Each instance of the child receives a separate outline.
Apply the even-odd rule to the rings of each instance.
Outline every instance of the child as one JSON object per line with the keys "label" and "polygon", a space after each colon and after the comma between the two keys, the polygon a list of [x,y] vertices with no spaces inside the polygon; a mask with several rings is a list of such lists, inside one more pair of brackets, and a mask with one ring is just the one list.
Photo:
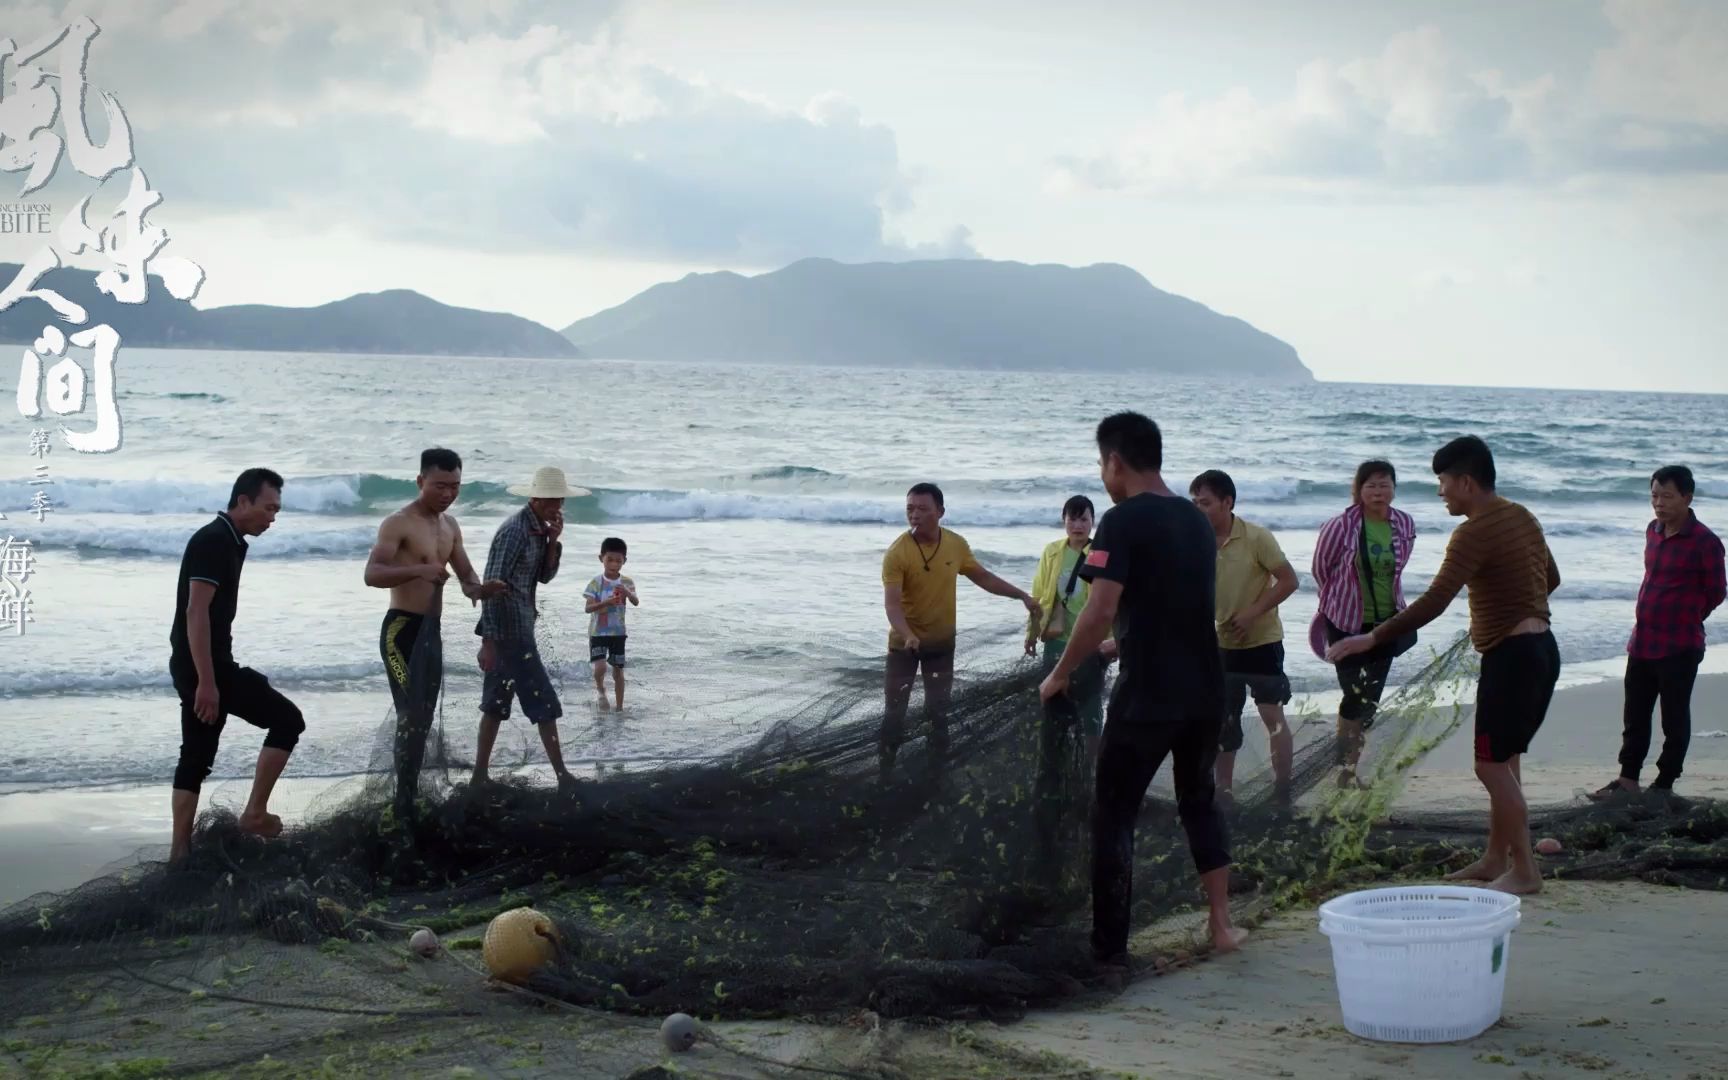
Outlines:
{"label": "child", "polygon": [[608,662],[612,668],[616,708],[621,710],[624,702],[624,675],[626,635],[624,604],[640,605],[633,580],[620,574],[627,557],[627,544],[621,539],[613,537],[603,539],[599,557],[604,571],[590,582],[585,591],[585,609],[590,617],[590,657],[601,706],[605,707],[605,676]]}

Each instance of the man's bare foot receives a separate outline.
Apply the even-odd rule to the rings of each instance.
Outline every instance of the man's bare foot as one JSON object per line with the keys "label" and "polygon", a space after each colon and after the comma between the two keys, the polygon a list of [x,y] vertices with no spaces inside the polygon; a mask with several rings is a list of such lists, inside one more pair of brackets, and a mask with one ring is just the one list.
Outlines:
{"label": "man's bare foot", "polygon": [[608,711],[612,708],[610,702],[603,690],[597,695],[597,707],[602,711]]}
{"label": "man's bare foot", "polygon": [[248,811],[239,816],[238,823],[242,830],[261,837],[274,838],[281,834],[283,826],[281,818],[271,813]]}
{"label": "man's bare foot", "polygon": [[1492,880],[1488,885],[1489,889],[1517,895],[1532,895],[1542,892],[1542,879],[1539,872],[1532,871],[1522,872],[1514,869],[1508,871]]}
{"label": "man's bare foot", "polygon": [[1245,929],[1233,926],[1212,926],[1211,931],[1211,936],[1213,951],[1219,955],[1236,951],[1243,945],[1250,932]]}
{"label": "man's bare foot", "polygon": [[1339,789],[1348,790],[1368,790],[1370,786],[1359,777],[1354,768],[1347,767],[1342,769],[1337,778],[1337,785]]}
{"label": "man's bare foot", "polygon": [[1473,881],[1492,882],[1508,872],[1510,863],[1504,860],[1494,861],[1486,855],[1462,869],[1446,874],[1444,879],[1454,881]]}
{"label": "man's bare foot", "polygon": [[177,866],[183,863],[189,858],[190,850],[189,842],[184,844],[175,841],[171,846],[167,862],[172,866]]}

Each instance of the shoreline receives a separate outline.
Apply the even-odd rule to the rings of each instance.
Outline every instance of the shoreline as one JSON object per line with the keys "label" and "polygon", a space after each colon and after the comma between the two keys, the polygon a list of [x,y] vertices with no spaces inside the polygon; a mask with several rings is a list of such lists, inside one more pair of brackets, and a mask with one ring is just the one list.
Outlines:
{"label": "shoreline", "polygon": [[[163,781],[155,775],[123,775],[73,780],[55,778],[7,779],[0,769],[0,807],[11,796],[79,792],[97,794],[156,786]],[[368,714],[376,711],[374,680],[359,682],[352,688],[290,687],[299,698],[316,701],[340,722],[358,714],[364,724],[375,724]],[[566,760],[574,766],[699,761],[706,755],[672,748],[609,751],[598,745],[589,752],[573,751],[566,741]],[[1624,656],[1564,664],[1556,694],[1612,686],[1617,690],[1624,668]],[[1286,711],[1299,728],[1305,723],[1330,722],[1342,694],[1330,683],[1320,689],[1298,689]],[[1710,649],[1700,667],[1693,701],[1695,714],[1706,711],[1700,702],[1712,680],[1721,680],[1721,694],[1728,698],[1728,649]],[[207,786],[250,780],[251,755],[231,754],[226,742]],[[285,780],[316,781],[333,784],[370,774],[364,768],[330,767],[336,762],[324,762],[321,771],[296,773],[293,763]],[[169,689],[164,687],[154,699],[125,695],[119,699],[128,715],[177,707]],[[112,694],[83,693],[0,697],[0,701],[51,701],[63,707],[73,700],[117,701]],[[1728,711],[1713,722],[1703,722],[1695,715],[1693,752],[1697,751],[1699,738],[1728,738]],[[1469,680],[1456,688],[1442,685],[1435,701],[1439,705],[1473,702],[1475,683]],[[512,751],[525,748],[531,757],[539,752],[537,741],[507,727],[505,741],[499,745]],[[1406,684],[1396,681],[1399,674],[1414,676],[1415,667],[1401,671],[1397,667],[1387,690],[1388,699]],[[846,667],[880,664],[873,658],[853,657]],[[658,688],[639,684],[635,687],[638,697]],[[4,810],[0,808],[0,828],[5,826]],[[1244,752],[1252,760],[1254,752],[1251,744]],[[982,658],[986,674],[992,661]],[[1544,736],[1553,733],[1550,725],[1544,725]],[[964,668],[958,673],[964,676],[975,673]],[[587,722],[577,715],[575,724]],[[237,765],[240,771],[223,771]]]}
{"label": "shoreline", "polygon": [[[122,783],[91,787],[0,789],[0,864],[9,870],[0,884],[0,909],[40,893],[69,890],[97,876],[165,855],[170,824],[167,780],[157,784]],[[1623,693],[1618,683],[1596,682],[1560,689],[1527,760],[1526,789],[1533,807],[1577,801],[1616,775]],[[1405,775],[1394,810],[1485,809],[1485,799],[1473,774],[1471,725],[1467,720]],[[1728,675],[1700,675],[1693,697],[1693,738],[1678,791],[1685,796],[1728,799],[1728,737],[1698,737],[1700,733],[1728,730]],[[271,807],[292,826],[360,791],[374,774],[362,773],[331,777],[295,777],[291,772],[280,781]],[[250,777],[207,780],[200,810],[218,806],[237,812],[249,796]],[[1239,775],[1249,777],[1265,763],[1266,743],[1252,731],[1239,759]],[[1329,729],[1332,721],[1329,709],[1299,711],[1290,710],[1300,742],[1305,728]],[[545,765],[530,765],[511,772],[544,781],[550,777]],[[1649,780],[1661,739],[1658,715],[1645,782]],[[1165,768],[1154,783],[1154,792],[1165,792],[1170,782]],[[572,754],[572,764],[594,759]]]}

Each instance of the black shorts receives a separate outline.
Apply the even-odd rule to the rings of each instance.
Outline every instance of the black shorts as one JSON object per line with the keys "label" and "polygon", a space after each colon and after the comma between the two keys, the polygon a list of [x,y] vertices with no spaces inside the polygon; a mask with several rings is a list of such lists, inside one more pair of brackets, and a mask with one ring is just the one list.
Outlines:
{"label": "black shorts", "polygon": [[612,667],[619,668],[626,666],[625,650],[627,638],[621,635],[617,636],[590,637],[590,662],[608,662]]}
{"label": "black shorts", "polygon": [[561,703],[535,643],[503,641],[494,644],[496,662],[493,670],[484,674],[481,712],[508,719],[513,698],[520,704],[523,715],[536,724],[557,720],[562,714]]}
{"label": "black shorts", "polygon": [[[1360,723],[1365,731],[1371,728],[1388,678],[1393,660],[1390,647],[1383,647],[1340,660],[1335,666],[1338,682],[1343,695],[1338,714],[1342,719]],[[1326,620],[1325,626],[1328,645],[1352,636]],[[1371,633],[1376,624],[1365,624],[1358,633]]]}
{"label": "black shorts", "polygon": [[222,731],[228,716],[237,716],[256,727],[268,730],[263,746],[291,753],[305,727],[301,711],[260,673],[229,660],[216,660],[213,671],[218,697],[218,714],[215,724],[205,724],[197,717],[194,706],[199,679],[191,660],[171,660],[170,674],[181,704],[182,743],[173,788],[196,792],[213,767]]}
{"label": "black shorts", "polygon": [[[380,649],[396,711],[400,716],[413,711],[417,700],[421,709],[428,708],[441,684],[442,671],[441,656],[416,658],[416,651],[427,616],[398,609],[389,609],[383,620],[380,636]],[[423,676],[417,693],[413,692],[416,674]]]}
{"label": "black shorts", "polygon": [[1219,746],[1223,752],[1233,752],[1240,749],[1244,740],[1241,719],[1250,692],[1257,705],[1273,704],[1282,705],[1291,701],[1291,686],[1283,670],[1284,648],[1281,641],[1245,649],[1219,649],[1223,668],[1226,700]]}
{"label": "black shorts", "polygon": [[1558,646],[1551,630],[1540,633],[1511,636],[1481,656],[1475,711],[1475,759],[1499,764],[1527,751],[1549,708],[1561,667]]}

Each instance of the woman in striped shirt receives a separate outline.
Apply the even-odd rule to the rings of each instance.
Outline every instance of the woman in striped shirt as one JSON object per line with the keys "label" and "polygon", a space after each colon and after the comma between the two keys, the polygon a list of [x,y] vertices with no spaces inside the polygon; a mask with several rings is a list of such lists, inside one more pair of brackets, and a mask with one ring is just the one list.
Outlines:
{"label": "woman in striped shirt", "polygon": [[[1391,508],[1396,492],[1396,469],[1386,460],[1370,460],[1358,466],[1352,487],[1352,505],[1321,528],[1310,568],[1321,598],[1310,631],[1311,649],[1324,660],[1328,645],[1359,633],[1368,633],[1405,607],[1400,579],[1415,543],[1415,526],[1410,514]],[[1394,658],[1410,646],[1402,640],[1339,661],[1335,667],[1343,696],[1338,714],[1340,787],[1362,786],[1355,773],[1367,731],[1371,726]]]}
{"label": "woman in striped shirt", "polygon": [[1521,894],[1539,893],[1543,882],[1531,848],[1527,804],[1521,784],[1521,758],[1545,720],[1562,665],[1551,625],[1549,597],[1560,585],[1560,575],[1537,519],[1525,508],[1498,495],[1492,450],[1479,437],[1462,435],[1437,451],[1432,464],[1448,514],[1467,519],[1453,531],[1440,569],[1423,595],[1371,633],[1347,638],[1327,648],[1333,663],[1397,640],[1439,617],[1460,591],[1469,588],[1470,638],[1480,657],[1480,673],[1474,710],[1476,774],[1490,797],[1490,824],[1484,857],[1448,875],[1448,879],[1485,881],[1491,889]]}

